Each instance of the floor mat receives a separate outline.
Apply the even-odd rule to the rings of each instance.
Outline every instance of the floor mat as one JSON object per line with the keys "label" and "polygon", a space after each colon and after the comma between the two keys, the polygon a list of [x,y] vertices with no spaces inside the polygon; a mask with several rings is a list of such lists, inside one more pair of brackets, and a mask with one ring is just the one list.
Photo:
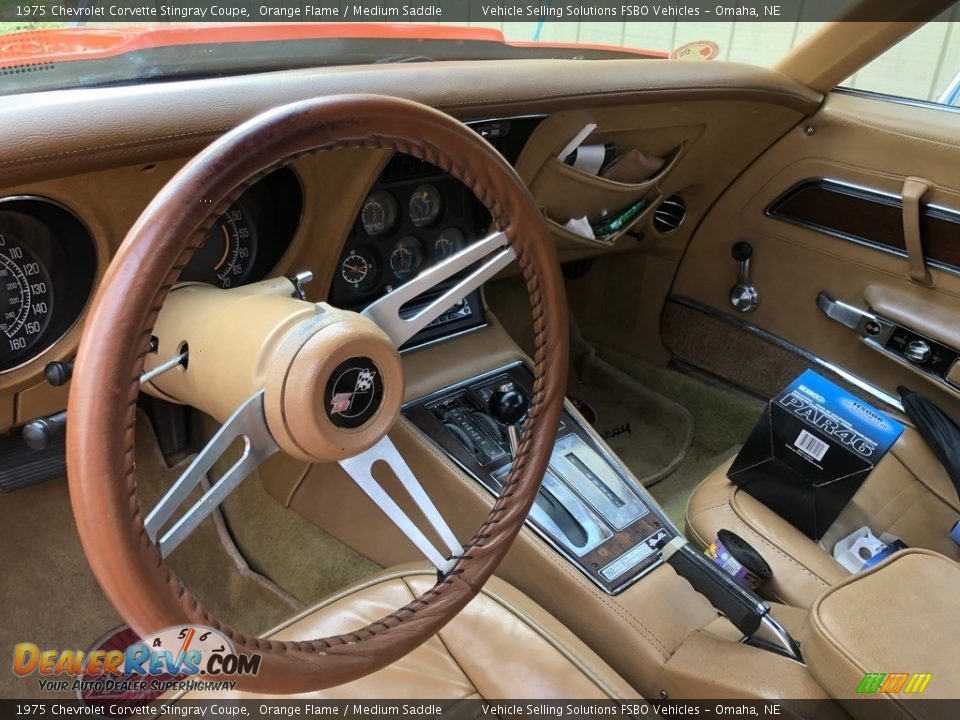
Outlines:
{"label": "floor mat", "polygon": [[254,474],[245,481],[224,504],[223,511],[232,536],[252,568],[274,581],[304,604],[309,605],[380,570],[380,566],[346,546],[293,511],[284,507],[266,492],[258,476]]}
{"label": "floor mat", "polygon": [[[21,679],[10,671],[14,645],[23,642],[33,643],[42,649],[88,649],[109,630],[120,625],[122,621],[104,595],[88,567],[73,521],[66,481],[62,478],[0,496],[0,575],[5,583],[0,598],[0,699],[40,697],[36,675]],[[59,698],[75,697],[68,693],[44,693],[42,697]]]}
{"label": "floor mat", "polygon": [[657,367],[620,352],[598,347],[598,356],[638,382],[683,406],[692,415],[694,430],[691,446],[684,459],[670,475],[649,490],[677,526],[684,529],[686,503],[691,493],[702,480],[725,461],[734,455],[747,437],[763,410],[763,402],[728,388],[711,384],[669,368]]}
{"label": "floor mat", "polygon": [[568,395],[583,415],[643,485],[648,487],[657,483],[675,471],[682,462],[690,449],[694,432],[694,424],[690,413],[681,405],[661,395],[596,355],[591,348],[581,344],[582,351],[573,361],[568,381]]}

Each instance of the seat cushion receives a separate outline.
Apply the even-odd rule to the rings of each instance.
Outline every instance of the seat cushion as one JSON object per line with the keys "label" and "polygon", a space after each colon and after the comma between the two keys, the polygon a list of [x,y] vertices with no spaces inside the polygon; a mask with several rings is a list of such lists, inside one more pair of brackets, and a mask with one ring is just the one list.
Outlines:
{"label": "seat cushion", "polygon": [[880,717],[901,718],[956,717],[956,709],[908,701],[912,699],[954,699],[960,695],[960,678],[956,671],[957,646],[960,641],[960,625],[957,621],[956,599],[960,593],[960,566],[933,551],[912,549],[899,552],[887,560],[838,584],[815,601],[808,616],[803,651],[809,670],[834,699],[852,699],[865,696],[885,697],[894,701],[879,708],[872,704],[851,703],[844,706],[854,717],[869,720]]}
{"label": "seat cushion", "polygon": [[[638,694],[578,638],[527,596],[495,576],[483,588],[480,594],[440,633],[396,663],[366,677],[335,688],[291,697],[319,699],[565,699],[602,699],[639,698]],[[435,574],[420,568],[400,568],[384,572],[344,591],[296,617],[270,634],[277,640],[301,640],[346,633],[378,619],[413,600],[435,583]],[[192,693],[183,696],[186,700],[210,697],[243,699],[254,696],[244,693]]]}
{"label": "seat cushion", "polygon": [[731,483],[726,476],[732,460],[716,470],[691,494],[686,511],[687,532],[691,539],[705,547],[714,539],[719,529],[727,529],[741,536],[765,557],[774,574],[763,590],[787,604],[807,609],[823,591],[848,577],[850,573],[832,558],[835,543],[865,525],[876,535],[888,532],[902,539],[908,546],[932,549],[954,560],[960,560],[960,549],[948,537],[948,532],[960,514],[960,503],[949,477],[916,431],[908,427],[889,453],[882,459],[819,542],[814,541],[747,493]]}

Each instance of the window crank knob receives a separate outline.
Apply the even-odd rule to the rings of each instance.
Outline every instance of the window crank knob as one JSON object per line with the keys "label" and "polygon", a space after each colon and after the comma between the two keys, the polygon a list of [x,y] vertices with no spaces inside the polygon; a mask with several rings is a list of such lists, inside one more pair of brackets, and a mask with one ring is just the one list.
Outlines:
{"label": "window crank knob", "polygon": [[732,246],[731,251],[731,255],[736,262],[741,263],[748,261],[751,258],[753,250],[751,245],[747,242],[743,241],[739,241]]}
{"label": "window crank knob", "polygon": [[750,276],[750,265],[753,249],[749,243],[740,240],[731,247],[731,255],[737,264],[737,273],[736,284],[730,289],[729,298],[731,305],[740,312],[751,312],[756,308],[759,302],[759,294],[757,288],[752,284]]}

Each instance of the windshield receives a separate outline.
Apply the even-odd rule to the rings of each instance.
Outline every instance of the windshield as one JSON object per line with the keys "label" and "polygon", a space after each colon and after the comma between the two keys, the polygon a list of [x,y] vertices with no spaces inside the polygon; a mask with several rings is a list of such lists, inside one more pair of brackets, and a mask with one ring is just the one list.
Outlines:
{"label": "windshield", "polygon": [[410,0],[356,3],[321,0],[232,0],[67,0],[24,3],[0,0],[0,94],[204,77],[320,66],[456,60],[516,60],[542,58],[706,61],[723,60],[770,66],[853,0],[807,1],[795,4],[688,2],[683,5],[631,5],[600,0],[570,4],[549,0],[536,4],[466,0],[416,4]]}

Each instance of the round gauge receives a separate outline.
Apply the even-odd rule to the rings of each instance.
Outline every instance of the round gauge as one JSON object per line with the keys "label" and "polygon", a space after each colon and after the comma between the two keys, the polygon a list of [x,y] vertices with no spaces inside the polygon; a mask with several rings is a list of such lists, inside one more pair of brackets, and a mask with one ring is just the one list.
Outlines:
{"label": "round gauge", "polygon": [[439,216],[442,209],[443,200],[439,191],[434,185],[424,184],[416,187],[410,198],[409,205],[409,211],[410,219],[416,227],[424,227],[433,224]]}
{"label": "round gauge", "polygon": [[455,227],[449,227],[441,232],[434,244],[434,261],[439,262],[448,258],[465,246],[465,237],[463,232],[459,229]]}
{"label": "round gauge", "polygon": [[366,233],[372,236],[382,235],[390,231],[396,223],[398,216],[398,205],[393,195],[386,191],[377,191],[368,196],[363,205],[361,212],[361,223]]}
{"label": "round gauge", "polygon": [[0,349],[0,354],[9,361],[28,354],[39,344],[52,320],[54,307],[53,284],[48,270],[26,244],[14,237],[0,234],[0,308],[5,308],[0,322],[0,330],[3,334],[6,346]]}
{"label": "round gauge", "polygon": [[0,372],[19,367],[47,349],[69,329],[85,305],[93,285],[96,258],[91,239],[79,221],[61,206],[39,198],[16,198],[0,202]]}
{"label": "round gauge", "polygon": [[345,283],[357,292],[369,289],[377,283],[377,268],[373,253],[365,249],[352,249],[345,256],[340,267],[340,274]]}
{"label": "round gauge", "polygon": [[398,241],[394,246],[389,259],[391,270],[398,279],[406,279],[416,274],[423,262],[423,252],[422,245],[419,239],[413,236],[407,236]]}
{"label": "round gauge", "polygon": [[238,202],[223,215],[210,233],[193,254],[189,262],[180,275],[180,280],[203,282],[225,289],[241,285],[247,281],[253,268],[257,251],[257,238],[255,228],[244,205]]}

